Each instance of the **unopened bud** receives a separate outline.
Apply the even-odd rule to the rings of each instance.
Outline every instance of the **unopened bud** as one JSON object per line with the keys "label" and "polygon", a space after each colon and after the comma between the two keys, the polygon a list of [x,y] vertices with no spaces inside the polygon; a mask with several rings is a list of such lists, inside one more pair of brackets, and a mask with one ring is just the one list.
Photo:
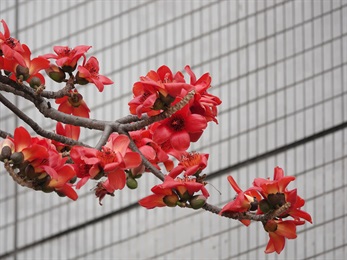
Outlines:
{"label": "unopened bud", "polygon": [[8,146],[4,146],[1,151],[1,157],[2,161],[5,159],[9,159],[12,153],[12,151],[10,147]]}
{"label": "unopened bud", "polygon": [[190,204],[193,209],[199,209],[203,207],[206,203],[206,197],[202,195],[196,195],[192,197],[190,201]]}
{"label": "unopened bud", "polygon": [[10,159],[15,164],[19,164],[23,163],[24,159],[24,156],[22,152],[15,152],[11,154]]}
{"label": "unopened bud", "polygon": [[38,77],[32,77],[29,84],[30,86],[31,87],[35,89],[36,89],[41,86],[42,82],[41,81]]}
{"label": "unopened bud", "polygon": [[16,75],[17,79],[23,80],[24,81],[28,79],[30,75],[29,72],[29,68],[21,66],[22,65],[17,65],[16,70]]}
{"label": "unopened bud", "polygon": [[48,76],[53,80],[59,83],[64,81],[66,76],[65,72],[59,67],[53,64],[51,64],[50,67],[45,70]]}
{"label": "unopened bud", "polygon": [[130,189],[136,189],[138,187],[138,183],[135,179],[131,178],[127,178],[126,183],[127,187]]}
{"label": "unopened bud", "polygon": [[168,206],[170,207],[174,207],[178,204],[177,203],[179,200],[178,196],[175,194],[171,194],[173,195],[168,195],[163,198],[164,203]]}

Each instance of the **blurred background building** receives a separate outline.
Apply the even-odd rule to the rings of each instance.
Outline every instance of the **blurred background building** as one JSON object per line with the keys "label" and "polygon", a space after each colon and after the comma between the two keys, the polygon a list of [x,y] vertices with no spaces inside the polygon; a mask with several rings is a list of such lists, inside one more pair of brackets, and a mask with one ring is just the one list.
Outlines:
{"label": "blurred background building", "polygon": [[[210,72],[213,80],[212,94],[220,96],[223,102],[219,109],[219,125],[210,124],[199,142],[189,149],[211,154],[207,170],[211,202],[221,206],[236,196],[225,178],[231,174],[243,188],[250,187],[254,177],[272,177],[274,166],[282,166],[287,174],[297,176],[294,185],[298,187],[298,194],[307,200],[304,209],[311,213],[314,223],[298,227],[298,239],[287,241],[284,251],[278,256],[263,254],[269,237],[260,223],[253,223],[248,229],[237,222],[202,211],[166,208],[147,210],[138,206],[137,201],[150,193],[150,188],[158,182],[151,174],[141,177],[138,190],[124,190],[104,199],[104,205],[100,206],[92,191],[93,184],[81,188],[77,202],[51,194],[45,194],[20,187],[2,170],[0,177],[0,259],[7,259],[344,259],[347,255],[347,172],[347,0],[304,0],[300,1],[260,0],[199,1],[147,0],[116,1],[106,0],[55,0],[49,1],[27,0],[0,0],[0,18],[6,21],[13,35],[32,48],[34,56],[53,52],[53,45],[66,45],[73,47],[82,44],[94,46],[86,55],[98,57],[100,64],[100,72],[113,80],[116,84],[106,87],[101,95],[93,85],[78,87],[92,111],[91,118],[111,120],[128,115],[128,101],[132,98],[131,90],[133,83],[148,72],[166,64],[175,72],[189,64],[198,77],[206,72]],[[55,129],[55,123],[38,115],[32,106],[8,95],[21,109],[48,129]],[[0,129],[10,132],[22,123],[0,104]],[[96,145],[100,132],[84,131],[83,141]],[[59,90],[60,85],[49,82],[46,89]]]}

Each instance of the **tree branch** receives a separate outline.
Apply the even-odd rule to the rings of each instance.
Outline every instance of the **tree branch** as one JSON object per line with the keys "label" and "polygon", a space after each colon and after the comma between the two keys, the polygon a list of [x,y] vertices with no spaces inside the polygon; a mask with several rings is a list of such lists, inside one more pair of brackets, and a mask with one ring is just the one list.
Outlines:
{"label": "tree branch", "polygon": [[41,136],[72,146],[73,145],[79,145],[89,147],[91,147],[83,143],[67,137],[59,135],[55,133],[48,131],[47,131],[42,128],[33,120],[24,113],[1,94],[0,95],[0,102],[2,103],[9,109],[17,116],[30,126],[35,132]]}
{"label": "tree branch", "polygon": [[[275,210],[269,212],[265,214],[259,215],[255,213],[249,212],[232,212],[234,213],[229,212],[225,212],[220,216],[223,216],[229,218],[240,220],[245,219],[256,221],[260,221],[265,224],[268,220],[273,219],[281,215],[287,211],[290,208],[291,204],[290,202],[287,202],[279,208]],[[218,207],[207,203],[202,207],[205,210],[215,214],[219,214],[221,210],[222,209]]]}
{"label": "tree branch", "polygon": [[111,125],[107,124],[106,124],[103,132],[101,137],[99,141],[95,147],[95,149],[100,150],[101,150],[102,146],[105,145],[109,137],[113,132],[113,129]]}
{"label": "tree branch", "polygon": [[4,138],[4,139],[8,136],[13,137],[13,135],[9,133],[2,130],[0,130],[0,137]]}

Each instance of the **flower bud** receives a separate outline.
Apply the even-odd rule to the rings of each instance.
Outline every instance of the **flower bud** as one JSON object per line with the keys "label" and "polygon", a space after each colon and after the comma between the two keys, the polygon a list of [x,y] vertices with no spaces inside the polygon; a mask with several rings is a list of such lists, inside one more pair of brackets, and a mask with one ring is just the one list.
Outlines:
{"label": "flower bud", "polygon": [[10,147],[8,146],[4,146],[1,151],[1,157],[0,155],[2,162],[5,159],[9,159],[12,153],[12,151]]}
{"label": "flower bud", "polygon": [[30,75],[29,72],[29,68],[21,66],[22,65],[17,65],[16,70],[16,75],[17,79],[23,80],[24,81],[28,79]]}
{"label": "flower bud", "polygon": [[197,195],[193,196],[190,200],[190,204],[193,209],[199,209],[203,207],[206,203],[206,197],[202,195]]}
{"label": "flower bud", "polygon": [[35,89],[36,89],[41,86],[42,82],[41,81],[38,77],[32,77],[29,84],[30,86],[31,87]]}
{"label": "flower bud", "polygon": [[178,196],[175,194],[171,194],[173,195],[168,195],[163,198],[164,203],[168,206],[170,207],[174,207],[178,204],[177,203],[179,200]]}
{"label": "flower bud", "polygon": [[10,156],[10,160],[12,160],[13,164],[20,164],[24,162],[24,156],[22,152],[15,152]]}
{"label": "flower bud", "polygon": [[131,178],[128,177],[126,181],[126,184],[129,189],[136,189],[138,187],[138,183],[135,179]]}
{"label": "flower bud", "polygon": [[50,67],[45,70],[48,76],[53,80],[59,83],[64,81],[66,76],[65,72],[59,67],[53,64],[51,64]]}

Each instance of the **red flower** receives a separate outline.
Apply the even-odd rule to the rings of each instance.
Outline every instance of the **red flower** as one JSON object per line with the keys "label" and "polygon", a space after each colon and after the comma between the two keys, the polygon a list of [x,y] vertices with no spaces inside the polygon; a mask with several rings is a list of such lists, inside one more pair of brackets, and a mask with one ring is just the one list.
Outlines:
{"label": "red flower", "polygon": [[[143,130],[129,132],[132,139],[141,152],[146,158],[149,161],[157,168],[160,169],[160,168],[157,163],[163,163],[166,168],[167,171],[170,171],[173,167],[173,161],[169,159],[169,157],[167,153],[156,143],[152,140],[152,134],[150,130],[146,129],[141,129]],[[141,173],[140,170],[145,171],[144,167],[139,168],[141,169],[135,169],[135,172],[133,172],[135,175]]]}
{"label": "red flower", "polygon": [[193,100],[190,105],[190,109],[192,113],[200,114],[206,118],[207,122],[212,121],[218,123],[216,118],[217,114],[217,106],[221,104],[221,100],[217,97],[213,95],[208,93],[207,90],[211,87],[210,82],[211,84],[211,78],[209,74],[210,73],[206,73],[197,80],[195,75],[189,66],[184,67],[186,71],[190,76],[190,84],[194,86],[196,92]]}
{"label": "red flower", "polygon": [[173,148],[180,151],[185,150],[190,146],[190,142],[196,142],[200,137],[207,125],[206,119],[202,116],[197,114],[192,114],[189,109],[188,105],[179,111],[174,114],[170,117],[158,123],[156,128],[153,131],[153,139],[156,143],[161,144],[169,140]]}
{"label": "red flower", "polygon": [[69,164],[65,164],[68,158],[62,158],[61,154],[53,150],[50,150],[49,155],[48,165],[43,165],[41,166],[45,171],[51,178],[51,179],[47,186],[54,189],[57,193],[68,197],[73,200],[77,200],[78,196],[74,189],[73,190],[72,185],[69,181],[76,176],[75,170],[74,170],[73,166]]}
{"label": "red flower", "polygon": [[130,141],[128,137],[125,135],[112,134],[109,139],[106,145],[102,147],[101,151],[91,148],[75,146],[71,149],[70,154],[71,158],[77,166],[77,176],[82,176],[82,180],[77,184],[77,188],[79,188],[90,178],[95,178],[98,174],[106,175],[111,189],[115,190],[124,188],[126,181],[126,175],[124,170],[134,168],[140,165],[142,161],[140,155],[137,153],[130,151],[128,147]]}
{"label": "red flower", "polygon": [[24,44],[22,46],[24,51],[23,51],[22,55],[24,59],[25,63],[25,65],[24,66],[20,64],[15,60],[11,60],[5,59],[4,62],[4,69],[10,71],[14,73],[12,77],[11,78],[15,80],[16,78],[24,80],[30,83],[31,81],[34,77],[38,78],[41,84],[45,84],[45,80],[43,76],[39,71],[40,71],[49,67],[49,61],[46,59],[42,57],[38,57],[33,59],[30,58],[31,54],[31,52],[28,46]]}
{"label": "red flower", "polygon": [[185,176],[188,176],[198,174],[204,169],[205,169],[207,165],[207,161],[210,155],[206,154],[194,152],[193,152],[191,153],[185,153],[180,159],[180,161],[178,165],[173,169],[171,171],[169,175],[173,178],[177,177],[182,171],[185,171]]}
{"label": "red flower", "polygon": [[100,92],[102,92],[104,88],[104,85],[108,85],[113,84],[113,81],[109,79],[109,78],[99,74],[99,65],[98,61],[95,57],[91,57],[86,63],[83,63],[83,66],[79,65],[78,68],[78,72],[76,77],[78,82],[79,77],[80,78],[84,79],[89,82],[94,83]]}
{"label": "red flower", "polygon": [[15,60],[22,66],[26,66],[26,64],[22,54],[24,51],[22,47],[22,46],[18,40],[10,36],[10,32],[8,27],[5,21],[1,20],[2,25],[3,23],[4,33],[0,32],[0,49],[5,58],[9,59],[10,60]]}
{"label": "red flower", "polygon": [[143,113],[147,113],[148,116],[152,116],[158,114],[163,110],[169,107],[172,102],[178,97],[183,97],[180,95],[183,89],[189,91],[193,89],[193,87],[185,82],[183,74],[180,71],[173,75],[170,69],[166,66],[162,66],[156,71],[149,71],[145,77],[140,77],[140,81],[136,82],[133,86],[133,92],[134,98],[128,103],[130,108],[130,113],[136,115],[140,118]]}
{"label": "red flower", "polygon": [[174,179],[170,176],[166,176],[164,182],[161,184],[154,186],[151,190],[154,194],[148,196],[140,200],[139,203],[142,206],[148,209],[152,209],[156,207],[171,206],[175,206],[180,199],[183,203],[191,198],[196,194],[194,193],[201,191],[203,196],[208,199],[209,194],[204,185],[204,184],[196,182],[196,179],[192,179],[186,178],[182,179],[178,178]]}
{"label": "red flower", "polygon": [[44,160],[48,158],[48,149],[49,145],[47,140],[45,139],[40,139],[31,137],[31,136],[27,130],[23,127],[19,127],[15,129],[13,139],[11,138],[9,139],[13,141],[14,145],[14,152],[21,152],[24,156],[24,161],[33,162],[34,160],[38,160],[40,161]]}
{"label": "red flower", "polygon": [[[312,223],[312,219],[310,215],[306,212],[300,209],[305,203],[303,199],[297,195],[297,189],[289,190],[286,188],[291,181],[296,178],[293,176],[284,176],[284,171],[279,167],[274,168],[274,177],[272,181],[268,179],[256,178],[253,184],[257,188],[264,198],[265,201],[269,209],[275,209],[281,206],[286,202],[290,202],[290,206],[288,210],[278,217],[285,218],[283,217],[291,216],[295,219],[299,219],[302,218]],[[262,209],[258,209],[258,213],[262,213]]]}
{"label": "red flower", "polygon": [[76,69],[77,63],[79,59],[83,56],[85,59],[85,54],[91,47],[92,46],[81,45],[77,46],[73,49],[71,49],[67,46],[56,46],[53,48],[56,54],[48,54],[41,56],[47,59],[51,58],[56,59],[56,64],[61,67],[66,72],[70,72],[70,73]]}
{"label": "red flower", "polygon": [[[228,176],[228,180],[233,189],[235,190],[237,194],[236,198],[225,205],[222,209],[219,214],[221,215],[225,212],[231,213],[240,212],[245,212],[251,210],[256,210],[257,208],[257,202],[260,201],[261,197],[257,191],[253,189],[249,189],[243,192],[235,181],[232,176]],[[247,226],[250,224],[250,220],[245,219],[241,219],[243,220],[240,220],[243,224]]]}
{"label": "red flower", "polygon": [[296,232],[296,226],[304,224],[304,221],[288,220],[284,221],[280,220],[270,220],[264,225],[264,229],[269,233],[270,238],[266,248],[265,253],[271,253],[276,251],[279,255],[283,249],[285,245],[285,238],[291,239],[295,239],[297,237]]}
{"label": "red flower", "polygon": [[[56,133],[60,135],[64,136],[77,141],[79,139],[80,131],[80,127],[78,126],[70,125],[68,124],[64,125],[60,122],[57,122],[56,127]],[[65,144],[52,140],[52,143],[55,145],[57,150],[61,152],[64,148],[70,150],[71,148],[71,147]]]}
{"label": "red flower", "polygon": [[58,110],[64,113],[82,117],[89,118],[89,114],[90,110],[84,100],[82,95],[78,93],[79,92],[76,89],[70,90],[70,96],[65,96],[61,98],[56,99],[55,103],[60,104]]}
{"label": "red flower", "polygon": [[291,181],[295,180],[295,176],[284,176],[284,174],[283,170],[279,167],[275,167],[274,172],[274,176],[273,181],[272,181],[268,179],[258,178],[254,179],[253,185],[262,189],[260,191],[264,198],[267,198],[269,194],[283,193],[286,191],[286,187],[288,186]]}

